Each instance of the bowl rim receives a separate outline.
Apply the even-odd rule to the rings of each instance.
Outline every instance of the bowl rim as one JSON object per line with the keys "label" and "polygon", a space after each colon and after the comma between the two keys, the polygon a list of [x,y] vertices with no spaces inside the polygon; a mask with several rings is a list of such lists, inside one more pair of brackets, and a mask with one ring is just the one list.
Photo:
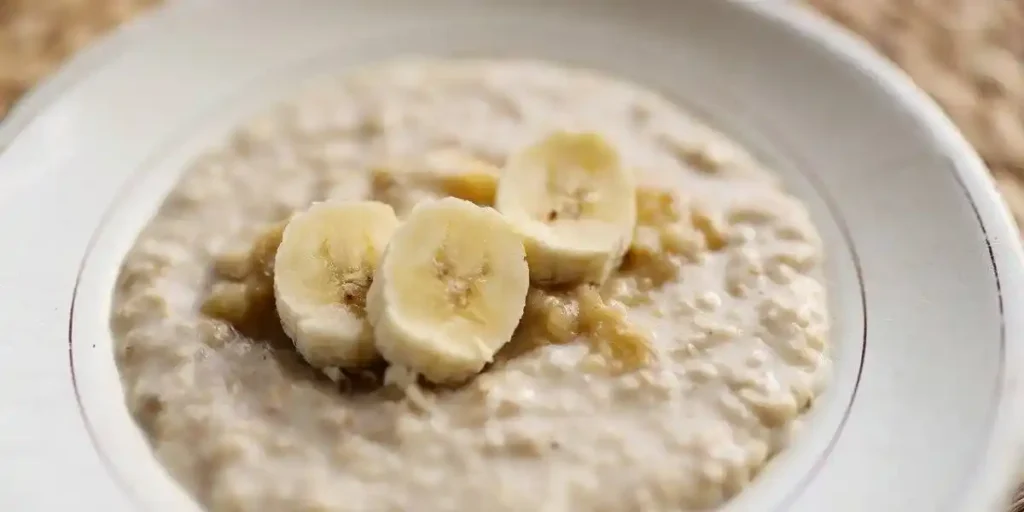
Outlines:
{"label": "bowl rim", "polygon": [[988,246],[1001,293],[1002,333],[1006,349],[999,401],[992,427],[992,435],[979,466],[983,469],[961,495],[960,510],[999,510],[1010,505],[1012,495],[1020,483],[1024,445],[1024,388],[1018,374],[1024,367],[1024,317],[1005,313],[1020,310],[1024,305],[1024,253],[1019,232],[1013,217],[981,157],[939,105],[903,71],[854,33],[807,7],[783,0],[778,2],[758,2],[754,0],[736,0],[750,10],[792,32],[811,44],[817,44],[834,58],[849,66],[856,67],[879,89],[901,105],[937,143],[935,147],[954,169],[954,176],[971,198],[981,229],[1000,242]]}
{"label": "bowl rim", "polygon": [[[855,34],[808,7],[789,0],[725,0],[797,36],[807,44],[817,46],[845,65],[858,68],[874,85],[902,107],[937,143],[934,148],[956,169],[954,175],[973,200],[981,229],[1000,242],[987,248],[997,272],[997,284],[1001,291],[1001,309],[1003,313],[1024,310],[1024,249],[1013,217],[980,156],[938,104],[905,73]],[[980,464],[982,469],[962,494],[959,506],[962,510],[995,511],[1007,506],[1022,477],[1024,446],[1024,380],[1016,376],[1024,367],[1024,315],[1004,314],[1003,337],[1006,344],[1005,364],[991,437]],[[16,101],[0,124],[0,159],[59,98],[128,47],[133,39],[143,37],[149,26],[173,11],[183,12],[204,3],[190,0],[180,0],[150,9],[73,55],[53,73]],[[31,170],[14,168],[4,179],[13,184]]]}

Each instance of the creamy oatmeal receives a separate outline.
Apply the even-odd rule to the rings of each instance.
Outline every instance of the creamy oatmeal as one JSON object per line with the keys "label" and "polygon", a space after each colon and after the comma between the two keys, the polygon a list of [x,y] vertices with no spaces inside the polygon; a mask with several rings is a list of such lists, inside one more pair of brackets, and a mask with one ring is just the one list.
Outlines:
{"label": "creamy oatmeal", "polygon": [[[773,455],[785,447],[800,416],[824,386],[828,372],[828,313],[820,272],[821,244],[806,211],[746,152],[657,95],[620,81],[534,61],[422,61],[393,63],[306,89],[303,95],[256,118],[193,163],[127,255],[115,290],[112,328],[129,407],[168,470],[211,511],[251,511],[621,511],[696,510],[720,504],[745,487]],[[461,386],[423,386],[403,390],[383,383],[383,364],[326,376],[304,362],[280,327],[274,307],[273,260],[286,218],[316,201],[374,199],[390,203],[402,218],[421,200],[452,194],[485,205],[494,199],[493,179],[485,169],[502,167],[509,155],[554,130],[590,130],[612,142],[638,176],[637,225],[622,265],[603,284],[530,289],[521,325],[491,366]],[[423,178],[393,170],[410,161],[430,172],[421,155],[455,152],[482,170],[469,179]]]}

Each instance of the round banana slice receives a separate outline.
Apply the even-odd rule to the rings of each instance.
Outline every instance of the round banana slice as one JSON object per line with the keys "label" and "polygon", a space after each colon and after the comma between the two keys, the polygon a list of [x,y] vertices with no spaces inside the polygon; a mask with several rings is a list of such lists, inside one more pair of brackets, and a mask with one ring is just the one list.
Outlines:
{"label": "round banana slice", "polygon": [[366,320],[365,309],[366,295],[381,256],[399,222],[393,209],[387,204],[370,201],[318,203],[293,217],[286,226],[275,259],[274,286],[276,305],[283,329],[293,341],[298,351],[312,366],[320,368],[350,368],[364,365],[380,357],[373,343],[372,328]]}
{"label": "round banana slice", "polygon": [[584,282],[601,283],[619,264],[631,241],[636,220],[636,184],[633,172],[623,167],[617,151],[598,134],[557,132],[511,157],[507,163],[498,184],[495,206],[524,238],[532,281],[538,284],[550,284]]}
{"label": "round banana slice", "polygon": [[437,149],[414,158],[408,157],[393,160],[372,169],[371,189],[375,198],[392,205],[400,217],[404,217],[417,202],[451,196],[470,201],[482,206],[492,206],[501,169],[494,165],[474,157],[467,153],[453,149]]}
{"label": "round banana slice", "polygon": [[466,153],[449,149],[435,151],[427,155],[425,163],[439,178],[441,189],[449,195],[470,201],[481,206],[493,206],[498,179],[501,169],[489,163],[474,157]]}
{"label": "round banana slice", "polygon": [[369,290],[366,309],[375,333],[377,347],[386,361],[408,369],[435,383],[458,383],[479,372],[510,339],[523,313],[530,280],[522,240],[497,211],[454,197],[418,203],[391,239]]}

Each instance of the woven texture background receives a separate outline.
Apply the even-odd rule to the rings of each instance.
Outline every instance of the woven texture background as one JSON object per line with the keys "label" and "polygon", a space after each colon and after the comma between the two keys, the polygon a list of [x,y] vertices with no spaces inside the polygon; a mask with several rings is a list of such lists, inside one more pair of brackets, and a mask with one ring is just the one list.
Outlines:
{"label": "woven texture background", "polygon": [[[1024,226],[1024,0],[802,0],[870,41],[877,49],[906,70],[922,88],[932,95],[945,109],[985,159],[1020,226]],[[160,0],[0,0],[0,119],[23,93],[81,46],[154,4]],[[1020,493],[1012,512],[1024,512],[1024,497]]]}

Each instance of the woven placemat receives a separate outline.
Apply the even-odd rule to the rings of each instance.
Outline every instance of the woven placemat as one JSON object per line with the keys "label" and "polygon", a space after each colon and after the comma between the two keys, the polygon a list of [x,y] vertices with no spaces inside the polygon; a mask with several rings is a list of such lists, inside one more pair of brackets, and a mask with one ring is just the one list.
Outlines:
{"label": "woven placemat", "polygon": [[[902,68],[944,107],[985,159],[1020,226],[1024,226],[1024,0],[802,0],[865,38]],[[106,31],[161,0],[0,0],[0,119],[20,96],[56,67],[74,51]],[[1024,512],[1024,494],[1019,493],[1012,512]]]}

